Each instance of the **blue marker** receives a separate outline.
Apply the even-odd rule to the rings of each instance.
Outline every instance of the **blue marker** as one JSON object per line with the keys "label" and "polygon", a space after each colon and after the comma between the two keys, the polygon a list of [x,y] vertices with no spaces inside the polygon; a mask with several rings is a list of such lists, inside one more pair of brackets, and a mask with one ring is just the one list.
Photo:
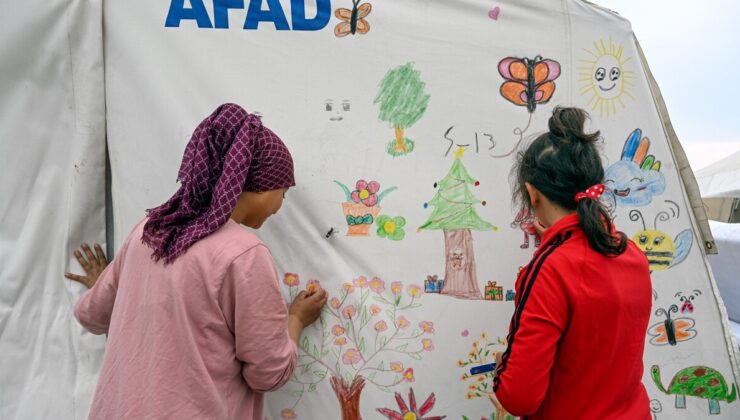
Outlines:
{"label": "blue marker", "polygon": [[474,367],[470,369],[470,374],[473,375],[483,374],[489,372],[494,371],[496,368],[496,363],[489,363],[491,364],[486,364]]}

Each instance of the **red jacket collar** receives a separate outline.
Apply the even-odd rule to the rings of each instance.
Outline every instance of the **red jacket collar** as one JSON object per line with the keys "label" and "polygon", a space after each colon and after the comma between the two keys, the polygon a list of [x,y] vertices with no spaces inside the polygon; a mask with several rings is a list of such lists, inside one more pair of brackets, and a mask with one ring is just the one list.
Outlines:
{"label": "red jacket collar", "polygon": [[574,228],[579,227],[580,223],[577,213],[573,213],[563,217],[544,231],[542,239],[540,249],[542,249],[556,238],[560,236],[563,233]]}

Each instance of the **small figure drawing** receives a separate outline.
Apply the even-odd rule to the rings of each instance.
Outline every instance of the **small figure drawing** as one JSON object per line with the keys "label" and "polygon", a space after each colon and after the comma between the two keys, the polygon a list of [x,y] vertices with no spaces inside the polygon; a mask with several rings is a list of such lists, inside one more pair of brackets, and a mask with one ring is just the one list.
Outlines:
{"label": "small figure drawing", "polygon": [[651,368],[652,378],[657,388],[662,392],[668,395],[675,395],[675,408],[686,409],[686,396],[693,396],[699,398],[707,399],[709,407],[709,414],[720,414],[720,406],[719,401],[724,401],[731,403],[735,401],[737,397],[737,387],[735,383],[731,383],[731,390],[730,388],[722,375],[714,369],[704,366],[694,366],[683,369],[676,373],[670,383],[667,389],[663,386],[660,375],[660,367],[654,364]]}
{"label": "small figure drawing", "polygon": [[342,8],[336,9],[335,16],[342,21],[336,25],[334,30],[335,36],[340,38],[348,35],[363,34],[367,34],[371,27],[365,18],[369,15],[372,9],[372,5],[368,3],[359,4],[361,0],[352,0],[352,9]]}
{"label": "small figure drawing", "polygon": [[693,329],[695,322],[693,319],[685,317],[672,319],[670,314],[679,312],[677,305],[673,304],[667,310],[663,308],[658,308],[655,312],[655,316],[665,316],[666,319],[651,326],[648,330],[648,335],[652,337],[649,344],[659,346],[669,345],[674,346],[679,342],[687,341],[693,338],[697,335],[697,331]]}
{"label": "small figure drawing", "polygon": [[350,101],[346,99],[340,102],[335,103],[333,99],[327,99],[324,105],[325,111],[331,113],[329,120],[333,122],[338,122],[343,120],[346,113],[350,112],[351,108]]}
{"label": "small figure drawing", "polygon": [[395,394],[395,399],[399,412],[388,408],[377,408],[376,410],[386,418],[392,420],[406,420],[410,419],[419,420],[442,420],[447,416],[426,416],[433,408],[436,401],[435,393],[431,393],[427,399],[421,405],[417,407],[416,398],[412,387],[409,389],[408,404],[404,400],[401,394],[397,392]]}
{"label": "small figure drawing", "polygon": [[652,414],[653,420],[657,420],[657,413],[663,412],[662,411],[662,405],[659,400],[653,398],[650,402],[650,407]]}
{"label": "small figure drawing", "polygon": [[520,137],[511,151],[500,155],[491,155],[492,157],[499,158],[510,156],[517,150],[524,138],[524,134],[528,129],[531,123],[533,114],[538,104],[546,104],[552,97],[556,87],[554,81],[561,75],[561,67],[557,61],[550,59],[545,59],[538,54],[534,59],[513,57],[506,57],[498,63],[498,70],[504,81],[500,88],[500,94],[508,101],[518,106],[526,107],[529,114],[529,119],[524,129],[517,127],[512,132]]}
{"label": "small figure drawing", "polygon": [[518,228],[522,230],[524,234],[524,241],[520,246],[521,249],[528,249],[530,246],[530,237],[534,237],[534,244],[535,248],[539,248],[541,238],[535,227],[535,218],[528,208],[523,207],[516,216],[514,221],[511,224],[511,228]]}
{"label": "small figure drawing", "polygon": [[673,296],[679,298],[680,302],[682,302],[680,310],[681,314],[690,313],[694,313],[694,305],[693,303],[694,299],[702,294],[700,290],[694,289],[690,294],[686,295],[682,292],[678,292]]}
{"label": "small figure drawing", "polygon": [[405,155],[413,151],[415,142],[404,136],[404,130],[415,124],[423,115],[427,108],[430,97],[424,90],[425,84],[421,78],[421,73],[413,67],[413,63],[407,63],[390,70],[381,81],[378,93],[374,99],[374,103],[379,105],[379,120],[390,123],[395,129],[395,139],[388,143],[386,150],[389,154],[395,157]]}
{"label": "small figure drawing", "polygon": [[649,155],[650,141],[647,137],[642,137],[642,132],[638,127],[627,138],[619,161],[609,166],[605,172],[605,184],[609,193],[608,198],[614,201],[615,205],[634,206],[644,206],[650,204],[654,196],[660,195],[665,191],[666,183],[664,175],[660,172],[661,162],[653,155]]}

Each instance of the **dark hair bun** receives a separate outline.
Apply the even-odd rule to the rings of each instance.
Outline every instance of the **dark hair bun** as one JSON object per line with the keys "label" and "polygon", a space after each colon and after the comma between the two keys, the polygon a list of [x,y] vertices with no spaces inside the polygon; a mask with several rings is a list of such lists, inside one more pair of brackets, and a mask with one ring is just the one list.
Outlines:
{"label": "dark hair bun", "polygon": [[579,108],[556,106],[548,122],[548,128],[551,134],[556,140],[565,141],[577,141],[585,143],[591,143],[597,141],[600,137],[600,132],[588,133],[584,132],[584,126],[586,121],[589,117],[585,111]]}

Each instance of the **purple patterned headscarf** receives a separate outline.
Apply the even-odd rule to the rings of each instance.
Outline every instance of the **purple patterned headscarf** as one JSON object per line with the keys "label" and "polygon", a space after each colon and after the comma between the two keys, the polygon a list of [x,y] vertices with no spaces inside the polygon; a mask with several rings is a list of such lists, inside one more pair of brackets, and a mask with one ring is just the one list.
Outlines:
{"label": "purple patterned headscarf", "polygon": [[154,250],[152,257],[156,262],[163,257],[166,264],[170,263],[196,242],[212,233],[224,225],[233,212],[239,195],[244,191],[261,192],[295,186],[293,162],[290,152],[280,138],[264,125],[257,116],[248,113],[239,105],[227,103],[220,106],[198,125],[186,147],[177,180],[181,182],[181,187],[168,201],[158,207],[147,210],[148,220],[144,227],[142,241]]}

